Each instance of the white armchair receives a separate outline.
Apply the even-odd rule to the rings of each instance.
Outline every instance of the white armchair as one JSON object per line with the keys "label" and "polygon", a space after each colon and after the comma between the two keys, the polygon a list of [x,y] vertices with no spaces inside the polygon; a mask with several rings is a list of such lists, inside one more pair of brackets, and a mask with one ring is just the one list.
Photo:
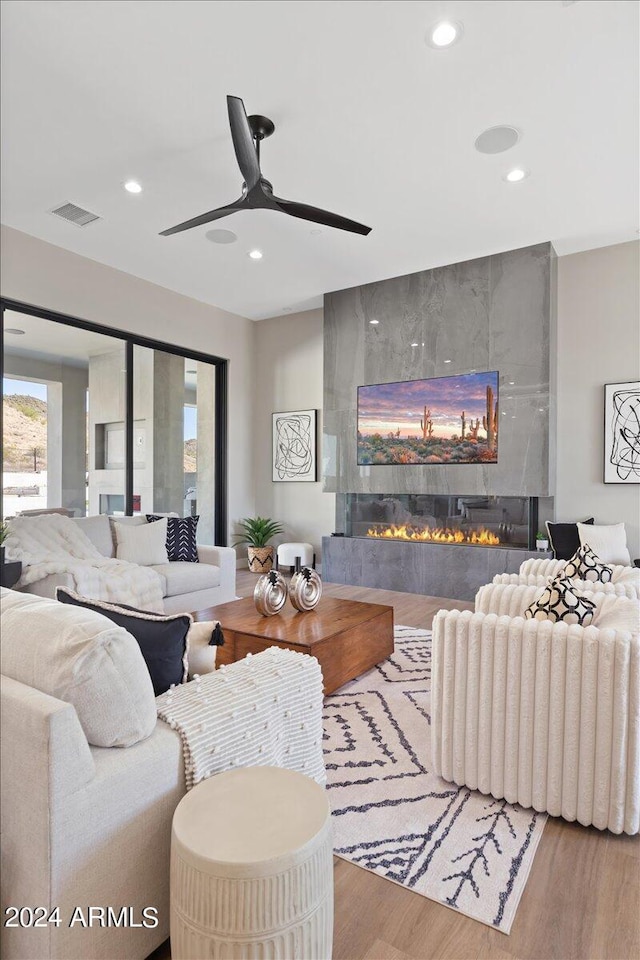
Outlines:
{"label": "white armchair", "polygon": [[[604,583],[597,581],[574,580],[575,589],[580,592],[601,592],[609,595],[626,597],[630,599],[640,599],[640,577],[637,585],[632,578],[612,582]],[[494,575],[492,583],[504,585],[524,585],[536,587],[539,592],[547,585],[551,575],[547,576],[531,574],[516,573],[512,574],[505,573]]]}
{"label": "white armchair", "polygon": [[[529,558],[520,565],[519,574],[527,576],[531,575],[542,576],[547,579],[559,575],[567,564],[567,560]],[[633,584],[640,593],[640,568],[616,564],[609,564],[612,568],[612,583],[617,584],[623,582]]]}
{"label": "white armchair", "polygon": [[[528,807],[616,833],[637,834],[640,830],[640,646],[637,601],[592,592],[604,625],[584,627],[523,618],[522,612],[541,589],[532,585],[490,585],[479,590],[475,611],[439,611],[433,623],[432,750],[434,769],[444,779]],[[607,627],[614,618],[613,606],[624,606],[623,619],[636,630]],[[492,607],[510,615],[487,612]]]}

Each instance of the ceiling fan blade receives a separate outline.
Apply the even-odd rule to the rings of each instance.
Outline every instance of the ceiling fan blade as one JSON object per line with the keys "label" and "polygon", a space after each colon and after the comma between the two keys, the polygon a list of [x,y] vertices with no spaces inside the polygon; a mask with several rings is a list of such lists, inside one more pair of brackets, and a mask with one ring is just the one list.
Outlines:
{"label": "ceiling fan blade", "polygon": [[366,236],[371,232],[371,228],[328,211],[308,205],[296,202],[283,200],[273,196],[274,201],[282,211],[292,216],[338,229]]}
{"label": "ceiling fan blade", "polygon": [[248,208],[243,199],[217,209],[208,212],[177,225],[161,232],[160,236],[169,236],[225,217],[233,213]]}
{"label": "ceiling fan blade", "polygon": [[242,99],[227,95],[227,105],[232,138],[237,161],[248,191],[252,189],[259,181],[261,176],[260,168],[253,138]]}

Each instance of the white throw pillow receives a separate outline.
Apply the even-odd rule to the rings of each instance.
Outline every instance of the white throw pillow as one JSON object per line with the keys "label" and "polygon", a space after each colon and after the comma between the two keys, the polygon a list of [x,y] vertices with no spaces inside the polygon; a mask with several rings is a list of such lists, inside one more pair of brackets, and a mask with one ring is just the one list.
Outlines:
{"label": "white throw pillow", "polygon": [[151,523],[144,523],[137,525],[115,522],[114,526],[117,546],[116,553],[117,559],[137,564],[141,566],[150,566],[160,564],[166,564],[168,560],[166,545],[167,533],[167,518]]}
{"label": "white throw pillow", "polygon": [[156,707],[151,679],[137,642],[127,631],[98,613],[29,594],[1,589],[2,601],[0,663],[2,673],[13,679],[73,705],[88,742],[99,747],[130,746],[150,736],[156,726]]}
{"label": "white throw pillow", "polygon": [[582,545],[588,544],[601,561],[607,564],[617,564],[631,566],[631,561],[624,523],[608,525],[589,525],[578,523],[578,534]]}

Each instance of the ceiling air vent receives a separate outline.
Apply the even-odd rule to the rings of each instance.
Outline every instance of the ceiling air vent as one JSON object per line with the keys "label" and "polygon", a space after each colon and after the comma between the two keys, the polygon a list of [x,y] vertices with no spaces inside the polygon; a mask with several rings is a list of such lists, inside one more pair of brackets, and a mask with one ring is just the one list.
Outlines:
{"label": "ceiling air vent", "polygon": [[50,211],[53,214],[65,220],[78,226],[83,227],[97,220],[102,219],[97,215],[92,213],[70,202],[62,205]]}

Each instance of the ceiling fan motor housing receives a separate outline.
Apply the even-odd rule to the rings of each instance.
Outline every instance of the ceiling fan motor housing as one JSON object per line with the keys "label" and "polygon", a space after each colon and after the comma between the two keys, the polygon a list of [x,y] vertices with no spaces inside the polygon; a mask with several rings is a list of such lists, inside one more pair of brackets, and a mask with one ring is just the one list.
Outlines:
{"label": "ceiling fan motor housing", "polygon": [[261,140],[267,138],[273,134],[275,130],[275,126],[271,120],[261,115],[250,115],[247,119],[254,139]]}

